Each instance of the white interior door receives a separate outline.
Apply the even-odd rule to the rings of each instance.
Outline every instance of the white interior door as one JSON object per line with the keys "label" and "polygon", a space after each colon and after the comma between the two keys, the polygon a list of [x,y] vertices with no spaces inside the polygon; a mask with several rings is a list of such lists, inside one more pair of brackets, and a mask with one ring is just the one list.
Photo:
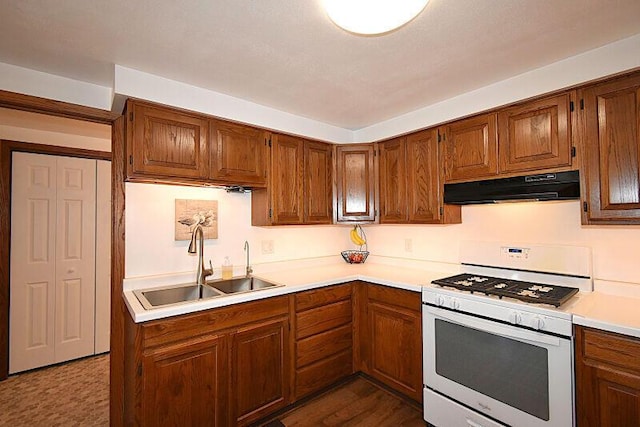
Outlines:
{"label": "white interior door", "polygon": [[95,275],[96,161],[92,160],[23,153],[14,153],[12,171],[10,315],[10,351],[9,372],[13,373],[92,354],[94,350]]}
{"label": "white interior door", "polygon": [[56,179],[56,157],[31,155],[23,153],[13,153],[13,162],[11,215],[10,302],[10,329],[9,374],[53,363],[55,359],[54,319],[55,313],[55,281]]}
{"label": "white interior door", "polygon": [[55,363],[94,354],[95,274],[96,179],[96,160],[62,157],[57,157],[57,210],[56,257]]}

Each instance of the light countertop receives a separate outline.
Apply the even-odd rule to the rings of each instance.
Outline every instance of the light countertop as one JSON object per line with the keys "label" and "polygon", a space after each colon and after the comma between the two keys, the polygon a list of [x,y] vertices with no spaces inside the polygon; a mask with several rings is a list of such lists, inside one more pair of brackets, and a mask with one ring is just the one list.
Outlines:
{"label": "light countertop", "polygon": [[[421,293],[423,285],[427,285],[433,280],[452,275],[459,271],[459,266],[378,260],[361,264],[347,264],[340,260],[307,263],[301,268],[288,269],[289,263],[258,270],[253,276],[282,286],[258,291],[223,296],[200,301],[157,308],[152,310],[144,309],[134,294],[133,289],[149,288],[171,284],[185,283],[190,280],[183,275],[128,280],[124,293],[125,301],[133,320],[137,323],[282,295],[358,280]],[[579,299],[568,307],[573,316],[574,324],[615,332],[640,338],[640,285],[603,282],[595,280],[594,292],[581,292]]]}
{"label": "light countertop", "polygon": [[[404,266],[375,263],[355,264],[348,264],[341,261],[328,264],[295,269],[280,269],[275,271],[253,274],[258,278],[281,286],[258,291],[234,294],[200,301],[157,308],[152,310],[144,309],[134,294],[132,289],[125,289],[124,294],[126,304],[133,319],[136,323],[225,306],[313,289],[325,286],[357,280],[403,289],[416,292],[421,292],[423,284],[428,284],[433,280],[451,275],[451,271],[432,271],[419,268],[408,268]],[[162,285],[169,284],[164,279]],[[178,281],[173,284],[182,283]]]}

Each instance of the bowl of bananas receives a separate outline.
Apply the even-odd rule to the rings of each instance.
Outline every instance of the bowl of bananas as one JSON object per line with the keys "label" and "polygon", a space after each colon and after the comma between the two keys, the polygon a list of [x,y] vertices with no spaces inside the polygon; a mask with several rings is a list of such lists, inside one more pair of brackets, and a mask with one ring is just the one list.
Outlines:
{"label": "bowl of bananas", "polygon": [[342,257],[347,263],[354,264],[364,263],[369,253],[367,249],[367,245],[366,236],[363,229],[360,225],[355,225],[350,232],[350,238],[353,243],[360,248],[357,250],[346,250],[341,252]]}

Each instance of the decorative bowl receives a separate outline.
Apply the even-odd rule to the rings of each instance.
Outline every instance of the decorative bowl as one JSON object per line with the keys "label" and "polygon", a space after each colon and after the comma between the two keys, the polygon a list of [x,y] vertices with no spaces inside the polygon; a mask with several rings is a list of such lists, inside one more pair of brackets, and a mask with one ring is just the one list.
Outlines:
{"label": "decorative bowl", "polygon": [[352,264],[357,264],[364,263],[369,255],[369,251],[351,250],[346,250],[341,252],[342,257],[347,263]]}

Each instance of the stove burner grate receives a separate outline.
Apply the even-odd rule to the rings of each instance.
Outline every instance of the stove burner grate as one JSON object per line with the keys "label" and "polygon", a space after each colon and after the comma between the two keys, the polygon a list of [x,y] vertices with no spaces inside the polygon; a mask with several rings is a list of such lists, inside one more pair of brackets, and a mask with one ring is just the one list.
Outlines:
{"label": "stove burner grate", "polygon": [[494,295],[500,297],[508,297],[531,303],[549,304],[558,307],[567,301],[578,292],[578,288],[542,284],[513,280],[481,276],[470,274],[460,274],[455,276],[434,280],[432,283],[445,287],[450,287],[474,293],[482,293],[486,295]]}

